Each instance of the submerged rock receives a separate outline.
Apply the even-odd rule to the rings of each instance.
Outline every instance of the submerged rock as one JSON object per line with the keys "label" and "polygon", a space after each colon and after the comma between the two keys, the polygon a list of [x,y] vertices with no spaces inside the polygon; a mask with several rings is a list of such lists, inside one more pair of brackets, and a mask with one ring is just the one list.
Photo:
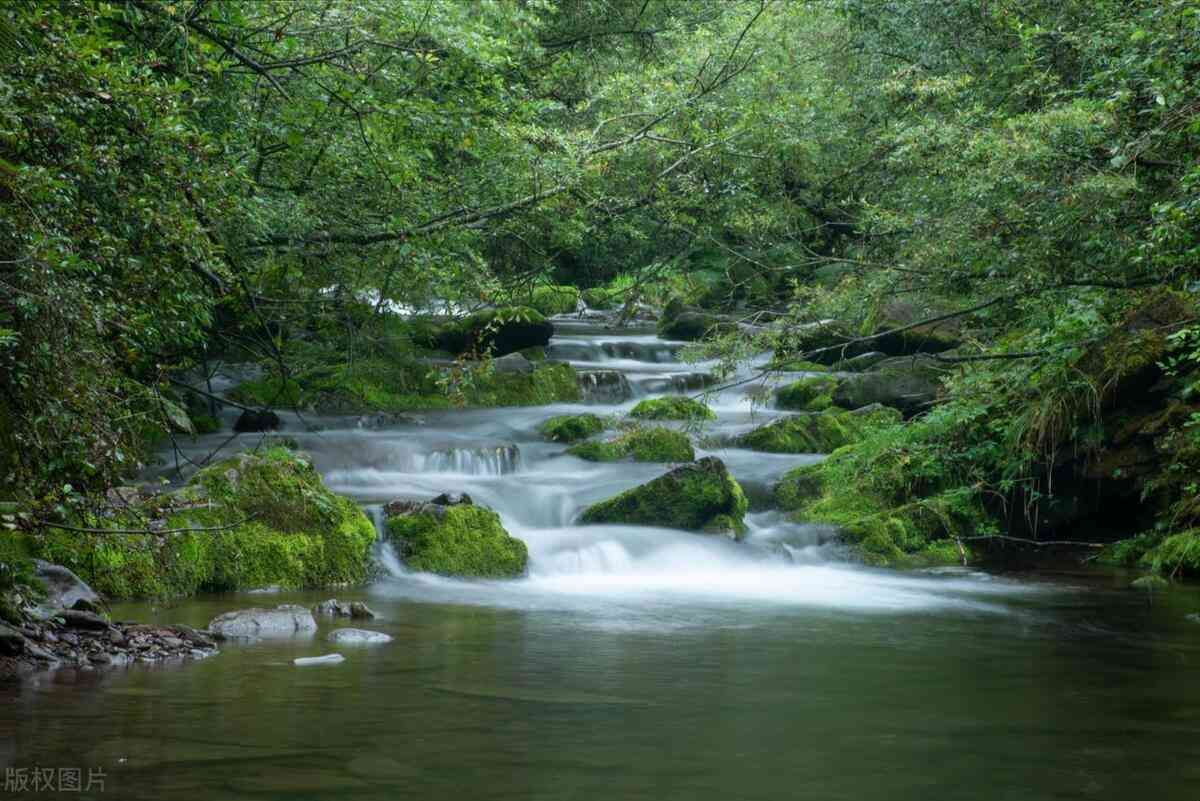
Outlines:
{"label": "submerged rock", "polygon": [[584,523],[618,523],[657,526],[724,534],[739,539],[744,530],[743,520],[747,507],[747,500],[741,488],[720,460],[714,457],[707,457],[692,463],[678,467],[658,478],[587,508],[580,519]]}
{"label": "submerged rock", "polygon": [[210,622],[208,628],[213,634],[233,638],[245,638],[291,636],[295,634],[316,631],[317,625],[311,612],[306,608],[296,605],[281,605],[272,609],[262,608],[252,608],[228,612],[218,616]]}
{"label": "submerged rock", "polygon": [[393,638],[389,635],[381,632],[352,628],[339,628],[329,633],[326,638],[330,642],[346,645],[351,644],[378,644],[391,642]]}
{"label": "submerged rock", "polygon": [[517,577],[525,573],[528,557],[525,543],[509,535],[496,513],[484,507],[463,503],[448,505],[433,502],[394,501],[385,506],[385,534],[396,548],[407,566],[415,570],[453,576],[493,578]]}
{"label": "submerged rock", "polygon": [[331,664],[338,664],[345,660],[344,656],[335,653],[314,657],[302,657],[293,659],[294,666],[307,666]]}

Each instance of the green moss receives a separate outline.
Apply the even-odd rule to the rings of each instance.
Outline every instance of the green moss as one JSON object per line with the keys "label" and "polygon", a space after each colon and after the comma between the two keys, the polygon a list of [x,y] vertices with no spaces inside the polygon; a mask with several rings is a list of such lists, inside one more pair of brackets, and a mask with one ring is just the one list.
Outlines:
{"label": "green moss", "polygon": [[820,376],[819,377],[803,378],[776,391],[776,405],[782,409],[802,411],[822,411],[833,406],[832,396],[838,385],[838,381],[832,377]]}
{"label": "green moss", "polygon": [[279,376],[272,375],[242,383],[231,391],[230,397],[238,402],[257,407],[314,409],[320,412],[334,414],[354,414],[375,411],[400,411],[418,409],[447,408],[452,403],[437,382],[437,373],[424,363],[411,359],[388,360],[376,358],[312,368],[298,373],[284,382]]}
{"label": "green moss", "polygon": [[617,292],[602,288],[593,288],[582,291],[582,298],[588,307],[599,310],[609,310],[615,308],[619,304],[620,296]]}
{"label": "green moss", "polygon": [[539,430],[547,440],[563,443],[573,443],[587,438],[603,431],[606,427],[603,419],[597,415],[588,413],[575,415],[563,415],[552,417],[541,424]]}
{"label": "green moss", "polygon": [[258,456],[240,455],[203,469],[179,492],[153,499],[145,508],[121,518],[103,521],[79,521],[88,527],[143,528],[147,519],[162,519],[162,529],[182,532],[163,535],[80,533],[47,528],[31,537],[30,546],[36,556],[72,569],[99,592],[111,598],[164,597],[274,585],[290,588],[322,587],[366,580],[371,564],[370,550],[376,534],[373,524],[354,503],[327,490],[309,462],[283,449],[270,449]]}
{"label": "green moss", "polygon": [[739,538],[744,530],[743,520],[747,507],[747,500],[741,488],[718,458],[708,457],[693,463],[679,467],[645,484],[587,508],[581,519],[583,523],[619,523],[670,527],[701,532],[710,526],[729,527]]}
{"label": "green moss", "polygon": [[544,315],[568,314],[575,312],[580,298],[580,292],[576,287],[564,285],[545,285],[535,287],[529,300],[528,305]]}
{"label": "green moss", "polygon": [[566,452],[586,460],[608,462],[630,457],[636,462],[690,462],[696,457],[686,433],[660,427],[633,428],[613,440],[602,442],[584,442],[569,448]]}
{"label": "green moss", "polygon": [[440,513],[424,512],[396,516],[388,519],[385,528],[388,537],[401,549],[405,564],[415,570],[451,576],[490,578],[518,577],[524,573],[528,558],[526,546],[521,540],[511,537],[503,527],[496,513],[481,506],[457,505],[440,508]]}
{"label": "green moss", "polygon": [[531,373],[504,373],[492,370],[481,371],[464,384],[456,395],[461,404],[470,407],[499,407],[544,405],[556,403],[576,402],[581,399],[576,373],[570,365],[560,363],[539,365]]}
{"label": "green moss", "polygon": [[650,399],[639,402],[629,413],[630,417],[638,419],[655,420],[711,420],[716,418],[716,414],[704,404],[684,396],[668,396],[662,398]]}
{"label": "green moss", "polygon": [[827,372],[831,370],[830,366],[821,364],[815,362],[802,360],[784,361],[775,367],[782,372]]}
{"label": "green moss", "polygon": [[1148,532],[1110,545],[1101,553],[1099,560],[1105,563],[1131,567],[1136,566],[1148,569],[1157,574],[1191,577],[1200,575],[1200,529],[1191,529],[1180,532],[1170,533]]}
{"label": "green moss", "polygon": [[860,439],[874,429],[899,423],[899,413],[889,409],[879,409],[873,411],[858,413],[831,410],[826,412],[794,415],[780,418],[744,434],[736,441],[739,446],[755,450],[774,453],[828,453]]}

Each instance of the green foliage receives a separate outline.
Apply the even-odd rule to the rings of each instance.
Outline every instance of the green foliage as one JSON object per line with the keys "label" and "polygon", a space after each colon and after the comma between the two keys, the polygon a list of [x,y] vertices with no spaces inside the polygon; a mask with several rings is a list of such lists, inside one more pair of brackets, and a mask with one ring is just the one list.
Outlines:
{"label": "green foliage", "polygon": [[698,401],[682,396],[667,396],[659,398],[644,400],[635,405],[629,413],[629,417],[641,420],[678,420],[699,421],[716,419],[716,415],[708,406]]}
{"label": "green foliage", "polygon": [[567,453],[589,461],[611,462],[630,457],[636,462],[692,462],[696,457],[687,435],[682,432],[656,426],[652,427],[634,427],[611,440],[600,442],[583,442],[568,449]]}
{"label": "green foliage", "polygon": [[716,532],[729,531],[739,539],[744,531],[742,520],[749,504],[739,484],[733,478],[719,459],[707,457],[692,464],[679,467],[656,479],[587,508],[580,519],[584,523],[618,523],[669,527],[701,532],[710,529]]}
{"label": "green foliage", "polygon": [[603,431],[606,427],[605,421],[599,416],[592,414],[554,416],[542,423],[539,429],[545,438],[550,441],[570,444],[587,438]]}
{"label": "green foliage", "polygon": [[501,578],[520,577],[525,571],[528,558],[525,543],[504,531],[497,513],[483,507],[470,505],[456,505],[440,508],[438,513],[424,512],[389,517],[385,525],[387,536],[401,548],[405,564],[414,570],[452,576],[479,578]]}
{"label": "green foliage", "polygon": [[568,314],[575,312],[580,296],[580,291],[573,286],[554,285],[534,287],[528,305],[544,315]]}
{"label": "green foliage", "polygon": [[308,461],[282,448],[271,448],[256,456],[244,454],[204,468],[177,494],[158,497],[147,505],[110,518],[79,520],[89,528],[144,529],[149,517],[159,517],[167,534],[91,533],[47,528],[27,536],[27,546],[34,555],[72,569],[100,593],[110,598],[171,597],[206,591],[227,591],[274,585],[298,589],[362,582],[368,577],[376,532],[372,523],[353,502],[328,491]]}

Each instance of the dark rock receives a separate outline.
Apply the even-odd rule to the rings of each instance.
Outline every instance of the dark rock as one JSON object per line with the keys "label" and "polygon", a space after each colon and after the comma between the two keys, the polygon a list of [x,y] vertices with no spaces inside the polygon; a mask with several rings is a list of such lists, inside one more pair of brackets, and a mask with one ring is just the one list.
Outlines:
{"label": "dark rock", "polygon": [[19,656],[25,653],[28,645],[26,638],[22,633],[5,624],[0,623],[0,655],[11,656]]}
{"label": "dark rock", "polygon": [[351,606],[336,599],[329,599],[314,606],[312,611],[315,616],[338,617],[343,617],[347,618],[351,617]]}
{"label": "dark rock", "polygon": [[466,505],[473,505],[472,497],[465,493],[442,493],[431,500],[430,503],[443,506]]}
{"label": "dark rock", "polygon": [[353,602],[350,607],[350,617],[353,619],[374,619],[378,616],[373,611],[362,602]]}
{"label": "dark rock", "polygon": [[241,433],[252,433],[279,429],[281,422],[276,413],[266,409],[254,410],[246,409],[238,418],[234,425],[234,431]]}
{"label": "dark rock", "polygon": [[616,370],[588,370],[577,372],[577,383],[580,389],[581,396],[585,403],[608,404],[616,404],[621,403],[633,397],[633,390],[628,380],[624,374]]}
{"label": "dark rock", "polygon": [[936,400],[940,385],[937,378],[940,372],[930,358],[902,357],[878,363],[870,372],[856,374],[841,379],[833,394],[833,401],[837,406],[848,409],[855,409],[877,403],[899,410],[906,417],[911,417],[924,411]]}
{"label": "dark rock", "polygon": [[403,425],[423,425],[425,421],[419,416],[401,413],[378,412],[373,414],[360,416],[357,421],[357,427],[371,430],[375,430]]}
{"label": "dark rock", "polygon": [[887,354],[877,351],[871,351],[844,360],[836,363],[833,367],[833,370],[847,372],[861,372],[869,369],[884,361],[889,358]]}
{"label": "dark rock", "polygon": [[61,617],[66,626],[77,629],[100,631],[108,631],[109,625],[107,620],[93,612],[70,609],[65,609],[58,612],[56,616]]}

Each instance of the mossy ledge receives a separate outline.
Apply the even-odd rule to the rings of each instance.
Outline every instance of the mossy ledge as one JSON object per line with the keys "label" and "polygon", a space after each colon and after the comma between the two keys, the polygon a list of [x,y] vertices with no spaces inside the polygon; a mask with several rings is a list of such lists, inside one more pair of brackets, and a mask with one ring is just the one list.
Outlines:
{"label": "mossy ledge", "polygon": [[706,405],[700,402],[684,396],[668,396],[659,398],[644,400],[640,402],[629,412],[629,416],[636,419],[651,420],[712,420],[716,418],[716,414]]}
{"label": "mossy ledge", "polygon": [[76,527],[141,530],[149,519],[165,534],[92,533],[46,528],[23,537],[25,554],[68,567],[109,599],[182,596],[204,591],[233,591],[273,585],[288,589],[316,588],[363,582],[369,577],[376,531],[371,521],[353,501],[330,492],[307,459],[282,448],[271,448],[258,455],[242,454],[202,469],[179,491],[148,497],[115,518],[71,520]]}
{"label": "mossy ledge", "polygon": [[960,563],[974,558],[972,552],[959,539],[994,532],[995,528],[977,494],[963,487],[901,502],[889,492],[880,494],[873,480],[881,476],[869,476],[864,480],[854,480],[847,473],[856,466],[855,445],[838,450],[823,463],[796,468],[786,474],[774,489],[775,502],[782,509],[792,512],[791,519],[797,522],[829,524],[837,527],[839,538],[865,563],[877,566],[911,567]]}
{"label": "mossy ledge", "polygon": [[694,450],[686,434],[659,426],[634,428],[611,440],[583,442],[568,449],[567,453],[589,461],[610,462],[629,457],[636,462],[692,462],[695,458]]}
{"label": "mossy ledge", "polygon": [[716,533],[740,539],[745,530],[743,519],[747,508],[747,500],[739,484],[729,473],[723,462],[715,457],[706,457],[693,463],[681,466],[649,482],[587,508],[580,519],[582,523],[617,523],[669,527],[699,532]]}
{"label": "mossy ledge", "polygon": [[776,406],[781,409],[800,411],[823,411],[833,406],[833,394],[838,386],[838,379],[828,376],[813,376],[800,379],[775,391]]}
{"label": "mossy ledge", "polygon": [[806,453],[828,453],[858,440],[875,430],[893,425],[900,421],[900,412],[882,407],[878,407],[848,412],[830,409],[819,413],[804,413],[780,418],[751,430],[737,439],[737,444],[741,447],[764,452],[797,454]]}
{"label": "mossy ledge", "polygon": [[512,578],[522,576],[527,568],[528,556],[525,542],[513,537],[503,528],[499,517],[493,510],[467,503],[444,505],[433,503],[396,502],[389,504],[385,530],[387,538],[398,550],[405,564],[413,570],[449,576],[476,578]]}

